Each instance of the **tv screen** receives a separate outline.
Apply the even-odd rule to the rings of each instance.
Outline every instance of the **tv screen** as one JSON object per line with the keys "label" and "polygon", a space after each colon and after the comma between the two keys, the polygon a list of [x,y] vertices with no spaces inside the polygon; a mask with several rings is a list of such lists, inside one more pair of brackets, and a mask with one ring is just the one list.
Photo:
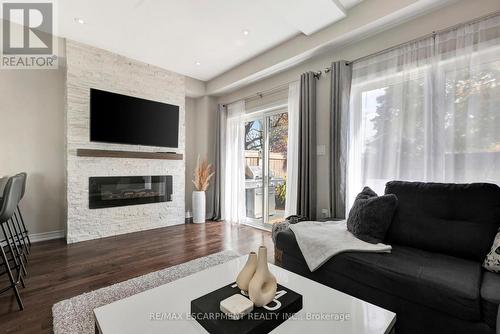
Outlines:
{"label": "tv screen", "polygon": [[90,140],[94,142],[101,142],[165,147],[178,148],[179,115],[179,106],[113,93],[95,89],[90,89]]}

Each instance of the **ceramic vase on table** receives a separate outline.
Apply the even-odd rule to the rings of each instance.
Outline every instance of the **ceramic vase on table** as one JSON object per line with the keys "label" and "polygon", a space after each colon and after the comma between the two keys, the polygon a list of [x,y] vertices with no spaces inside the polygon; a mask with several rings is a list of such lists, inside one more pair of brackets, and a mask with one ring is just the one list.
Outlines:
{"label": "ceramic vase on table", "polygon": [[250,299],[256,307],[261,307],[271,302],[275,297],[277,289],[277,281],[274,275],[269,270],[267,259],[267,248],[264,246],[259,247],[257,265],[256,270],[249,284],[248,293]]}
{"label": "ceramic vase on table", "polygon": [[206,201],[205,192],[203,191],[193,191],[192,196],[193,221],[193,223],[204,223],[206,219]]}
{"label": "ceramic vase on table", "polygon": [[238,287],[242,292],[242,293],[247,294],[248,290],[249,284],[255,273],[257,268],[257,255],[255,252],[251,252],[248,257],[247,261],[245,265],[239,274],[236,280]]}

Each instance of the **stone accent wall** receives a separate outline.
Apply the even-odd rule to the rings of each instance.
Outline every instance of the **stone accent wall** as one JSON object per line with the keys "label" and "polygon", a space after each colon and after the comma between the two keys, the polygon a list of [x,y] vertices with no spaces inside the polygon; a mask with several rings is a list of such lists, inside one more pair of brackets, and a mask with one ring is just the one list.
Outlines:
{"label": "stone accent wall", "polygon": [[[67,180],[67,242],[70,243],[183,223],[185,208],[185,161],[164,160],[76,157],[77,148],[107,149],[156,152],[161,151],[172,151],[185,154],[185,82],[184,76],[103,50],[68,40],[66,44],[67,67],[66,74],[66,120]],[[179,148],[175,149],[143,146],[95,143],[89,141],[89,130],[90,113],[89,106],[90,88],[94,88],[176,105],[180,106]],[[88,203],[88,177],[93,176],[125,176],[128,175],[173,175],[173,201],[169,202],[90,210]]]}

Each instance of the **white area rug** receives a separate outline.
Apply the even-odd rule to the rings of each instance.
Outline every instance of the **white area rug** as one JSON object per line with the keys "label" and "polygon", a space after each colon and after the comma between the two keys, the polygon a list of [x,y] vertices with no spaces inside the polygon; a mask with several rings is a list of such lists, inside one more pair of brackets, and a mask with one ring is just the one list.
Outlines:
{"label": "white area rug", "polygon": [[55,334],[95,333],[95,325],[93,315],[93,309],[153,288],[157,287],[213,266],[224,263],[240,256],[232,251],[224,251],[161,270],[90,292],[79,295],[72,298],[61,301],[53,305],[52,311],[53,315],[53,329]]}

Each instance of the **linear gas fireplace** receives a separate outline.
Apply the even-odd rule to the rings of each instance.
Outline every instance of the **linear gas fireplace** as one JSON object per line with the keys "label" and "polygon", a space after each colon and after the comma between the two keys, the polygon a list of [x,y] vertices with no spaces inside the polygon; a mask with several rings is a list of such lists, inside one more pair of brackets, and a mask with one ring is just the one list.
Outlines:
{"label": "linear gas fireplace", "polygon": [[135,176],[89,177],[89,208],[92,209],[153,203],[172,201],[172,175],[165,175],[163,176]]}

